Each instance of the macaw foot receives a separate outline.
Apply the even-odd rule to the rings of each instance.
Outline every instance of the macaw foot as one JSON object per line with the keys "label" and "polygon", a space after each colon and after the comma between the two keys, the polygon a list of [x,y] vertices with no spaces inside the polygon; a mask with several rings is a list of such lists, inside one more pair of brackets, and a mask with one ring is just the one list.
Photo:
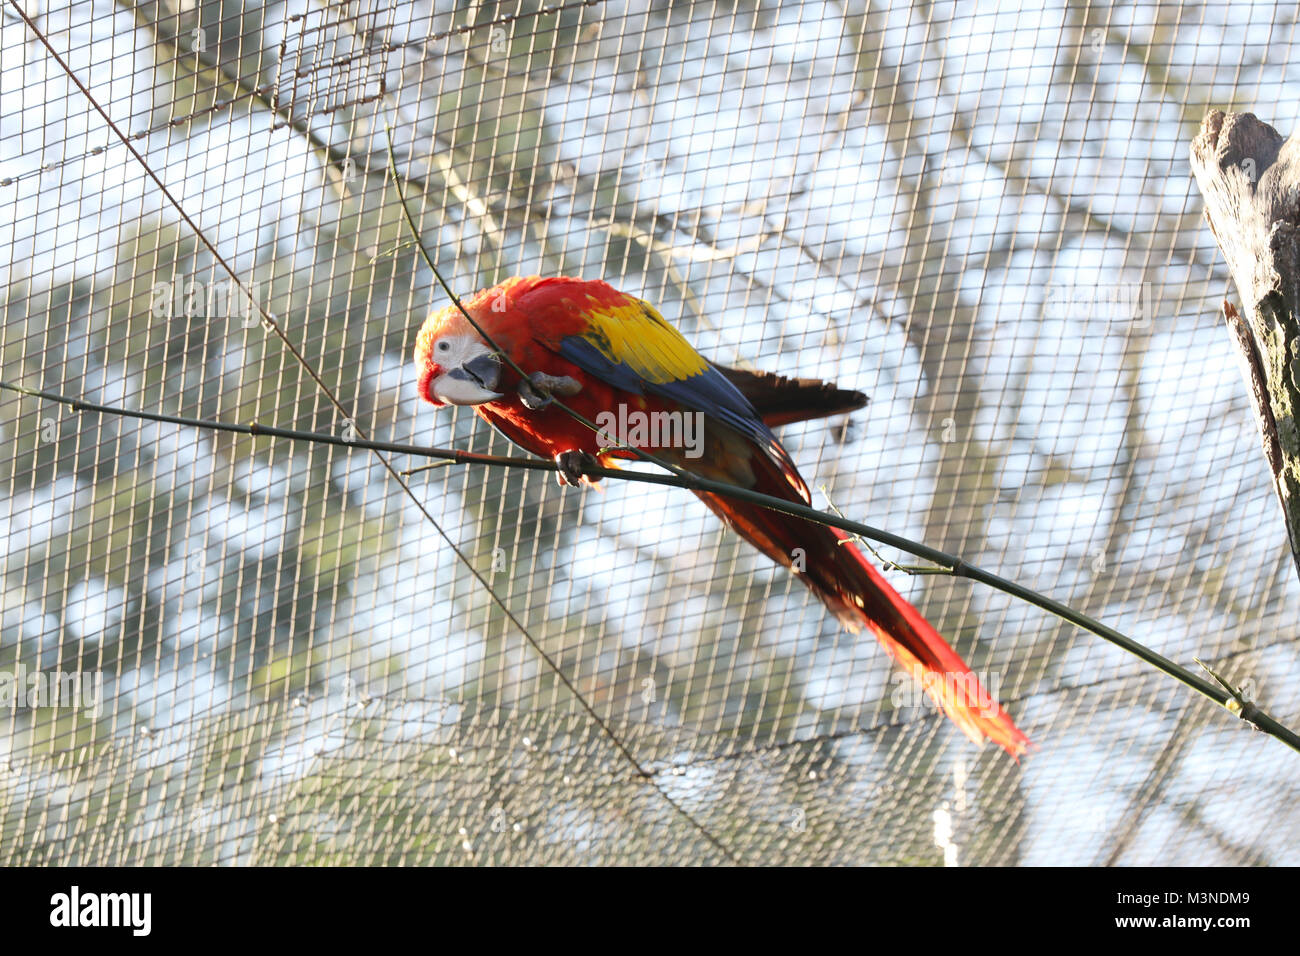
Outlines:
{"label": "macaw foot", "polygon": [[[599,467],[599,462],[594,456],[587,452],[580,450],[572,450],[556,454],[554,460],[558,467],[556,474],[559,485],[580,486],[585,472],[592,468]],[[593,477],[588,481],[596,481]]]}
{"label": "macaw foot", "polygon": [[521,380],[518,387],[518,393],[523,404],[531,410],[540,410],[549,405],[555,396],[568,397],[578,394],[583,386],[575,379],[568,376],[553,376],[539,371],[531,374],[527,380]]}

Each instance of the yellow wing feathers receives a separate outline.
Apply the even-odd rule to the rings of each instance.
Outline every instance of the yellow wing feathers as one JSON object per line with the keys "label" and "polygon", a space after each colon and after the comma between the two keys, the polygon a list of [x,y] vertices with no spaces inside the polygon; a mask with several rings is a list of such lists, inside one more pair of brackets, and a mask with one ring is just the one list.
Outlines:
{"label": "yellow wing feathers", "polygon": [[624,364],[647,382],[658,384],[681,380],[702,373],[707,367],[707,361],[648,303],[625,295],[626,304],[612,305],[592,300],[586,314],[590,330],[584,337],[612,362]]}

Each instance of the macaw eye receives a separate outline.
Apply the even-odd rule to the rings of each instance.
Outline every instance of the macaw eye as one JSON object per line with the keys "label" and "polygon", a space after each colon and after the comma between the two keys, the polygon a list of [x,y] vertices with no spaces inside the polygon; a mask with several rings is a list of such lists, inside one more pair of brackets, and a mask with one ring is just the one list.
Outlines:
{"label": "macaw eye", "polygon": [[447,341],[443,340],[437,344],[437,350],[444,353],[450,350],[450,345]]}

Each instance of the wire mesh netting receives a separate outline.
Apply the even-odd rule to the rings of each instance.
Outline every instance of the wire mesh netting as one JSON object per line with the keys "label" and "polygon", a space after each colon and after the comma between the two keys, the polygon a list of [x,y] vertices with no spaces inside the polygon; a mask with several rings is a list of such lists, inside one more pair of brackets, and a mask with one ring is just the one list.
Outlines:
{"label": "wire mesh netting", "polygon": [[[1188,169],[1188,145],[1208,108],[1249,109],[1290,134],[1300,90],[1290,58],[1297,10],[1286,4],[685,2],[275,3],[4,0],[0,34],[0,378],[115,407],[499,453],[513,450],[469,411],[420,403],[410,351],[423,316],[446,303],[406,226],[395,176],[438,268],[462,295],[517,274],[586,275],[652,301],[713,361],[836,382],[871,395],[866,411],[780,430],[821,506],[928,543],[1072,604],[1187,666],[1199,655],[1292,726],[1300,720],[1296,575],[1219,304],[1235,296]],[[806,589],[735,536],[687,492],[606,480],[601,490],[560,490],[546,473],[450,466],[401,477],[406,458],[92,414],[5,393],[0,646],[0,859],[8,863],[1300,863],[1299,768],[1281,747],[1113,646],[1005,595],[943,576],[886,572],[967,660],[1037,745],[1021,763],[965,740],[868,638],[846,633]]]}

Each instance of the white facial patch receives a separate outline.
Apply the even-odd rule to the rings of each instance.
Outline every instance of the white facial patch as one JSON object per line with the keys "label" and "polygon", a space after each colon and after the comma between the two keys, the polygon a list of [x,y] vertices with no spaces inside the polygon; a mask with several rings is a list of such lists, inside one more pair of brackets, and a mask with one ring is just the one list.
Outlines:
{"label": "white facial patch", "polygon": [[431,382],[430,391],[439,402],[455,405],[476,405],[500,399],[502,394],[494,390],[499,377],[500,365],[491,348],[475,336],[444,336],[432,343],[431,354],[433,361],[443,369],[442,373]]}

